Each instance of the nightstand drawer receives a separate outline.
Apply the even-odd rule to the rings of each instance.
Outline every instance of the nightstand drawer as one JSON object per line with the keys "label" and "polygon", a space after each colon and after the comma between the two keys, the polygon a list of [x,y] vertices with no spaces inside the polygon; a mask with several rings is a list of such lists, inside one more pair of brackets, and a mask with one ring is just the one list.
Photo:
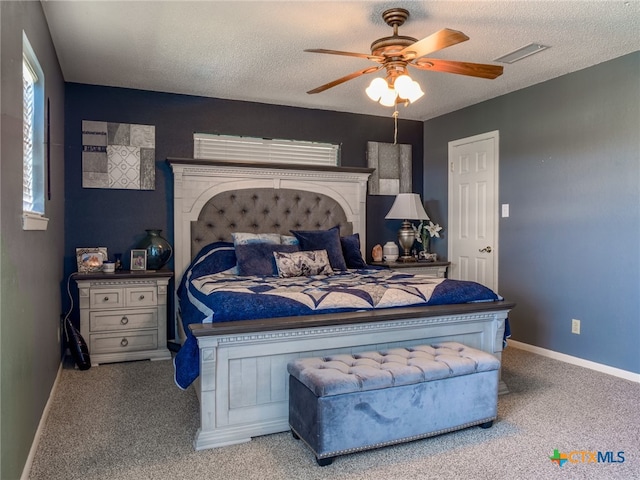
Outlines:
{"label": "nightstand drawer", "polygon": [[437,278],[444,278],[446,270],[446,267],[433,267],[420,266],[411,268],[413,267],[398,269],[393,270],[402,273],[427,276]]}
{"label": "nightstand drawer", "polygon": [[148,310],[130,311],[100,311],[90,312],[89,319],[89,328],[91,333],[96,332],[115,331],[148,328],[157,328],[157,310],[153,309]]}
{"label": "nightstand drawer", "polygon": [[447,269],[451,263],[446,261],[424,262],[414,261],[416,262],[372,262],[373,265],[385,267],[395,272],[406,274],[422,275],[424,276],[436,278],[447,278]]}
{"label": "nightstand drawer", "polygon": [[135,287],[126,289],[126,303],[128,307],[138,307],[153,306],[157,305],[157,296],[156,292],[157,290],[155,286],[151,286],[147,287]]}
{"label": "nightstand drawer", "polygon": [[90,293],[90,308],[94,309],[109,308],[124,307],[124,301],[123,290],[120,288],[115,288],[111,289],[92,289]]}
{"label": "nightstand drawer", "polygon": [[149,350],[156,350],[158,346],[157,330],[150,330],[148,331],[124,332],[120,335],[108,334],[94,334],[90,335],[90,349],[91,355],[95,355],[113,353],[120,353]]}

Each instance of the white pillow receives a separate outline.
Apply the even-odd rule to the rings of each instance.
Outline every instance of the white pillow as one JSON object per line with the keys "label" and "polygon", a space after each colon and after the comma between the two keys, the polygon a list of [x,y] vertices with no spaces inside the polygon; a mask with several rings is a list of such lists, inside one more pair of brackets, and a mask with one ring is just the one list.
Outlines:
{"label": "white pillow", "polygon": [[281,235],[281,243],[284,245],[299,245],[299,241],[295,236],[289,235]]}
{"label": "white pillow", "polygon": [[281,238],[280,234],[272,233],[255,233],[233,232],[232,235],[234,246],[239,245],[245,245],[249,244],[258,243],[281,244]]}

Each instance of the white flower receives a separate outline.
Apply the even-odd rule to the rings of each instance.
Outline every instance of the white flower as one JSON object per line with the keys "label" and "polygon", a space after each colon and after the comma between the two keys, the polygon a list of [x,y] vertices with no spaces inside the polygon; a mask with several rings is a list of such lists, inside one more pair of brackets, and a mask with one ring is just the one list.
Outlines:
{"label": "white flower", "polygon": [[414,230],[415,238],[419,243],[422,243],[422,234],[423,224],[421,221],[418,227],[417,227],[414,225],[413,224],[411,225],[413,230]]}
{"label": "white flower", "polygon": [[433,222],[429,221],[429,225],[424,227],[429,233],[431,237],[440,237],[440,236],[438,232],[442,230],[442,227],[437,224],[433,224]]}
{"label": "white flower", "polygon": [[416,240],[420,243],[426,244],[430,237],[440,237],[439,232],[444,229],[438,224],[434,224],[430,220],[428,225],[421,221],[417,227],[412,224],[412,228],[414,231]]}

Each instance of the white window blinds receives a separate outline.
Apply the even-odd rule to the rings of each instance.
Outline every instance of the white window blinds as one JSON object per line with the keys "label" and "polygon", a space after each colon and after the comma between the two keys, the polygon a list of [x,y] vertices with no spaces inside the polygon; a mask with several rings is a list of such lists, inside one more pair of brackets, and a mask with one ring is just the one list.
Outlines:
{"label": "white window blinds", "polygon": [[37,77],[25,57],[23,60],[23,211],[28,212],[35,212],[34,171],[34,149],[35,97],[35,85]]}
{"label": "white window blinds", "polygon": [[291,140],[282,140],[194,133],[194,158],[232,161],[274,163],[282,163],[337,166],[339,162],[339,145]]}
{"label": "white window blinds", "polygon": [[34,52],[24,32],[23,33],[22,91],[23,99],[23,206],[22,216],[23,230],[46,230],[48,220],[45,216],[45,131],[45,98],[44,94],[45,76]]}

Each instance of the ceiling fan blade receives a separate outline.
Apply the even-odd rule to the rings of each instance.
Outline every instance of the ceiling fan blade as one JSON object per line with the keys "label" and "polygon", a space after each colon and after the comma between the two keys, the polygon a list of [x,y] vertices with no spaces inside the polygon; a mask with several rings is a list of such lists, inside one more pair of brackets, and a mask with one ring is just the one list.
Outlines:
{"label": "ceiling fan blade", "polygon": [[372,73],[382,68],[382,65],[378,66],[374,66],[370,67],[357,71],[345,76],[323,85],[307,92],[309,94],[313,94],[322,92],[328,89],[360,76],[365,74]]}
{"label": "ceiling fan blade", "polygon": [[494,79],[503,74],[503,67],[498,65],[483,64],[428,58],[422,58],[417,61],[407,64],[422,70],[426,70],[443,72],[476,77],[488,79]]}
{"label": "ceiling fan blade", "polygon": [[399,54],[404,55],[407,60],[418,58],[428,54],[465,41],[470,38],[460,31],[458,31],[445,28],[437,32],[404,48]]}
{"label": "ceiling fan blade", "polygon": [[324,49],[305,49],[304,52],[319,53],[348,56],[356,57],[371,60],[376,62],[380,62],[384,61],[384,57],[368,54],[340,51]]}

